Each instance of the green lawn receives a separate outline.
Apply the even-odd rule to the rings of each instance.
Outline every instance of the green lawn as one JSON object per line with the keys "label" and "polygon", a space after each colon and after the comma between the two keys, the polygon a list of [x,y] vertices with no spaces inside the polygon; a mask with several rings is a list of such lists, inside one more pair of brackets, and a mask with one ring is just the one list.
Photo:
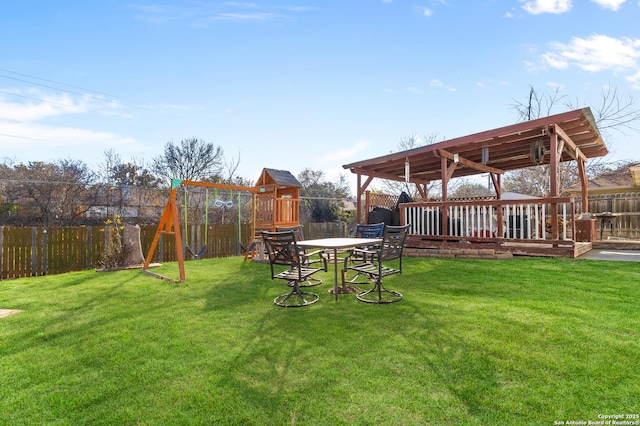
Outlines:
{"label": "green lawn", "polygon": [[[304,308],[286,309],[273,306],[273,297],[285,291],[284,283],[269,278],[269,266],[233,258],[186,262],[187,283],[177,284],[155,279],[136,271],[97,273],[92,271],[0,282],[0,308],[25,310],[0,320],[0,424],[111,425],[201,424],[286,425],[420,424],[449,425],[552,425],[556,422],[599,421],[599,415],[640,414],[640,263],[563,259],[462,260],[450,259],[405,259],[403,274],[386,278],[385,285],[404,294],[404,301],[390,305],[371,305],[358,302],[353,295],[343,295],[337,303],[327,291],[332,285],[332,272],[320,274],[326,283],[314,289],[322,296],[317,304]],[[167,264],[155,272],[177,275],[177,264]]]}

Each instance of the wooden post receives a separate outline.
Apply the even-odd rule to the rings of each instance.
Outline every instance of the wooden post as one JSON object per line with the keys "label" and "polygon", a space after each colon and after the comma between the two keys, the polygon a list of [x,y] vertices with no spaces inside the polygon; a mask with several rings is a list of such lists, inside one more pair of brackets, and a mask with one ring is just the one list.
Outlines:
{"label": "wooden post", "polygon": [[[441,159],[441,165],[442,187],[442,203],[447,201],[448,174],[448,160],[443,156]],[[441,220],[441,234],[444,236],[448,235],[448,212],[446,207],[442,205],[440,214]]]}
{"label": "wooden post", "polygon": [[[558,198],[558,165],[559,161],[558,148],[558,135],[554,132],[550,132],[550,187],[550,197],[554,198]],[[551,203],[551,237],[555,240],[559,239],[558,214],[558,206],[555,201]]]}

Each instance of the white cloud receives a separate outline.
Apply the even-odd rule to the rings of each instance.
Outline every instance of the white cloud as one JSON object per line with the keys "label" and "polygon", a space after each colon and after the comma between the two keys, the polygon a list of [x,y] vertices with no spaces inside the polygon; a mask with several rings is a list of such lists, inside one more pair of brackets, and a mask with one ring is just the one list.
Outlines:
{"label": "white cloud", "polygon": [[3,156],[10,157],[20,157],[27,151],[30,157],[40,160],[46,158],[64,157],[63,152],[68,153],[70,149],[77,154],[82,150],[97,146],[112,147],[130,147],[137,142],[134,138],[122,137],[110,132],[104,132],[68,127],[56,127],[31,123],[27,125],[15,122],[3,124],[0,136],[0,147],[2,147]]}
{"label": "white cloud", "polygon": [[615,11],[619,10],[620,6],[625,3],[626,0],[592,0],[592,2],[594,2],[598,4],[602,7],[606,9],[610,9],[614,11]]}
{"label": "white cloud", "polygon": [[638,60],[640,56],[640,39],[622,38],[617,39],[608,36],[595,34],[587,38],[574,37],[569,44],[554,42],[549,45],[553,50],[542,55],[546,63],[553,68],[565,69],[572,65],[576,66],[586,71],[595,72],[606,70],[623,71],[636,71],[638,67]]}
{"label": "white cloud", "polygon": [[334,151],[330,152],[321,158],[324,161],[330,162],[341,161],[350,158],[354,157],[361,152],[366,151],[369,146],[369,142],[365,141],[359,141],[351,147],[341,150]]}
{"label": "white cloud", "polygon": [[571,0],[519,0],[524,3],[522,6],[522,8],[529,13],[535,15],[543,13],[549,13],[558,14],[566,12],[570,10],[572,6]]}
{"label": "white cloud", "polygon": [[66,94],[55,96],[41,94],[33,92],[23,92],[15,90],[6,93],[12,93],[16,96],[28,100],[23,103],[9,102],[8,97],[0,98],[0,116],[7,119],[19,122],[28,122],[35,121],[50,117],[73,113],[82,113],[87,111],[89,108],[87,101],[74,101],[70,96]]}
{"label": "white cloud", "polygon": [[627,77],[627,80],[631,83],[633,88],[636,89],[640,90],[640,70],[634,74]]}
{"label": "white cloud", "polygon": [[216,22],[234,22],[238,23],[249,22],[256,22],[291,21],[294,17],[293,13],[306,12],[314,9],[306,6],[263,6],[249,2],[192,2],[191,4],[187,3],[183,6],[133,4],[128,7],[136,11],[136,19],[160,25],[176,22],[184,22],[195,27],[206,27]]}
{"label": "white cloud", "polygon": [[569,63],[566,59],[561,56],[563,55],[553,52],[549,52],[542,54],[542,57],[545,63],[546,63],[553,68],[560,69],[565,69],[569,67]]}
{"label": "white cloud", "polygon": [[545,85],[554,89],[562,90],[565,86],[563,84],[554,82],[546,82]]}
{"label": "white cloud", "polygon": [[24,94],[22,102],[14,102],[6,96],[0,98],[0,133],[0,150],[5,158],[15,158],[19,161],[29,161],[36,160],[49,161],[53,158],[61,158],[71,151],[80,159],[87,162],[94,159],[94,155],[88,153],[97,147],[125,147],[133,150],[139,143],[134,138],[121,136],[114,133],[82,128],[71,125],[53,125],[48,123],[53,117],[57,123],[71,116],[80,114],[84,117],[88,113],[107,115],[119,114],[113,105],[99,105],[99,103],[82,98],[73,98],[67,94],[59,95],[34,94],[35,92],[21,92],[10,90],[15,94],[29,93],[29,97]]}
{"label": "white cloud", "polygon": [[444,88],[449,91],[455,92],[456,90],[456,88],[450,86],[446,86],[443,82],[438,79],[432,79],[429,84],[430,87],[439,88]]}
{"label": "white cloud", "polygon": [[434,12],[430,9],[425,7],[419,6],[415,6],[413,10],[427,17],[431,16],[433,13]]}

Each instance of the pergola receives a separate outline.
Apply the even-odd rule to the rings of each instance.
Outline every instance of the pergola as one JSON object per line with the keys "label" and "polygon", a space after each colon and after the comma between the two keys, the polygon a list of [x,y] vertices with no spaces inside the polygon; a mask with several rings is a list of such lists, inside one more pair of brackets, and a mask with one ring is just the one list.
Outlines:
{"label": "pergola", "polygon": [[424,200],[427,200],[427,185],[433,181],[442,180],[442,201],[446,201],[448,181],[454,178],[488,173],[493,182],[497,198],[501,199],[501,179],[504,172],[548,163],[550,167],[549,197],[558,197],[558,163],[566,161],[576,161],[581,181],[582,195],[582,212],[588,212],[587,183],[585,164],[588,159],[606,155],[608,151],[603,141],[589,107],[507,126],[420,147],[344,165],[346,169],[357,175],[357,221],[362,222],[362,195],[374,178],[409,182],[414,184]]}

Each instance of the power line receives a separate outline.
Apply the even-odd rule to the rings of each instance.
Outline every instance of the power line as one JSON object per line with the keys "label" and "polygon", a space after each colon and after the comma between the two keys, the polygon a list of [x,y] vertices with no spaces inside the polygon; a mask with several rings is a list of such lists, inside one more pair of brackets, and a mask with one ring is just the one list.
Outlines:
{"label": "power line", "polygon": [[34,138],[30,137],[22,136],[8,134],[0,133],[0,136],[10,137],[14,138],[25,139],[29,140],[40,141],[56,143],[60,143],[59,141],[55,141],[47,139],[38,138]]}
{"label": "power line", "polygon": [[[138,106],[110,99],[105,99],[104,97],[92,95],[90,94],[77,92],[60,88],[23,79],[0,74],[0,77],[17,81],[59,91],[97,100],[108,103],[118,105],[126,106],[134,108],[142,108]],[[122,97],[111,95],[106,93],[67,84],[53,81],[11,71],[0,68],[0,71],[7,72],[18,75],[25,76],[29,78],[45,81],[51,83],[83,90],[112,98],[127,99]],[[134,100],[130,100],[134,102],[139,102]]]}
{"label": "power line", "polygon": [[56,105],[67,107],[75,109],[81,109],[75,105],[71,105],[47,100],[39,98],[31,97],[10,92],[8,92],[0,90],[0,93],[19,97],[23,98],[51,104]]}
{"label": "power line", "polygon": [[19,183],[26,183],[49,184],[60,184],[69,185],[82,186],[86,184],[78,182],[59,181],[51,180],[46,180],[24,179],[14,179],[0,178],[0,181]]}

